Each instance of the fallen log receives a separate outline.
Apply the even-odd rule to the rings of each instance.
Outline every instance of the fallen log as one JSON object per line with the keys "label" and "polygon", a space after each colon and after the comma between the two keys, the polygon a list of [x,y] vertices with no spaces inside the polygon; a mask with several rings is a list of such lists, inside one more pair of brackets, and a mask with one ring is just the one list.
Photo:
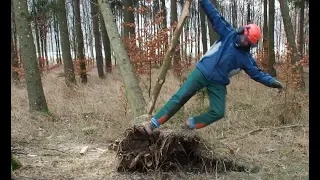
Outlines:
{"label": "fallen log", "polygon": [[198,135],[197,135],[196,131],[188,130],[173,130],[167,129],[155,130],[153,135],[147,138],[146,136],[142,135],[138,128],[133,127],[126,130],[124,136],[117,140],[117,157],[118,161],[117,168],[117,172],[143,172],[156,171],[158,170],[167,172],[172,171],[198,172],[202,173],[234,171],[245,172],[259,172],[259,166],[245,159],[245,158],[236,156],[227,146],[218,141],[211,142],[207,142]]}

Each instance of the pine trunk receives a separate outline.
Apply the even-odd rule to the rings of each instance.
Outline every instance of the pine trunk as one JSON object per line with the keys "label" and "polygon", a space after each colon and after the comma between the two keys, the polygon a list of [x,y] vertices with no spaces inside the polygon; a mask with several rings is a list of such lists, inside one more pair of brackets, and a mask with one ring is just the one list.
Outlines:
{"label": "pine trunk", "polygon": [[100,25],[102,36],[103,45],[104,49],[105,57],[105,62],[106,72],[112,72],[112,65],[111,54],[110,43],[108,35],[102,15],[100,13],[99,17],[100,21]]}
{"label": "pine trunk", "polygon": [[[291,36],[295,33],[294,32],[291,19],[289,15],[289,8],[287,0],[279,0],[281,13],[283,18],[283,23],[287,39],[288,43],[288,46],[290,50],[291,59],[291,63],[293,64],[297,63],[300,59],[298,54],[297,45],[296,45],[294,36]],[[300,75],[303,75],[303,71],[301,66],[299,66],[297,67]],[[303,78],[301,78],[301,88],[303,89],[305,88],[305,84]]]}
{"label": "pine trunk", "polygon": [[268,44],[268,56],[269,54],[268,63],[268,72],[271,76],[276,77],[276,72],[274,68],[275,60],[274,43],[274,31],[275,13],[275,0],[269,0],[269,30],[268,35],[269,39]]}
{"label": "pine trunk", "polygon": [[[205,21],[206,19],[204,12],[202,8],[200,8],[200,20],[201,30],[202,44],[202,48],[203,54],[205,54],[207,50],[207,38],[206,23]],[[200,7],[200,0],[198,6]]]}
{"label": "pine trunk", "polygon": [[300,11],[299,28],[299,51],[298,51],[300,54],[300,58],[302,58],[304,54],[304,26],[305,19],[304,15],[305,11],[305,2],[306,1],[302,0],[300,6]]}
{"label": "pine trunk", "polygon": [[44,94],[39,70],[37,66],[37,62],[36,51],[32,34],[29,18],[28,6],[26,0],[14,0],[13,3],[14,7],[15,19],[16,24],[20,24],[17,27],[17,33],[19,36],[19,41],[21,45],[21,49],[22,59],[25,76],[27,87],[28,96],[29,102],[29,107],[31,111],[39,111],[48,112],[48,108]]}
{"label": "pine trunk", "polygon": [[99,18],[98,13],[97,0],[92,0],[94,1],[90,2],[91,8],[91,15],[92,19],[94,36],[95,42],[95,47],[96,61],[98,73],[98,76],[101,78],[105,78],[103,67],[102,47],[101,44],[101,37],[99,29]]}
{"label": "pine trunk", "polygon": [[117,66],[119,70],[121,76],[123,80],[126,91],[127,98],[130,105],[130,108],[133,113],[133,117],[135,118],[145,113],[146,109],[146,104],[141,88],[139,87],[139,83],[135,73],[134,72],[133,68],[123,42],[118,31],[116,23],[115,23],[113,14],[109,4],[102,0],[97,0],[100,6],[100,10],[103,18],[110,42],[113,51],[117,60],[118,65]]}
{"label": "pine trunk", "polygon": [[81,83],[87,83],[86,65],[84,57],[84,48],[83,35],[81,26],[80,7],[80,0],[73,0],[73,6],[75,10],[75,20],[77,43],[77,59],[79,60],[80,64],[80,75]]}
{"label": "pine trunk", "polygon": [[[180,68],[180,59],[181,61],[180,52],[180,42],[178,38],[178,43],[176,47],[173,57],[173,68],[175,73],[173,73],[177,76]],[[171,8],[171,26],[176,23],[177,23],[178,19],[177,14],[177,4],[176,0],[170,0]],[[173,35],[173,31],[174,32],[176,27],[173,29],[171,34]]]}
{"label": "pine trunk", "polygon": [[57,0],[57,15],[59,26],[61,41],[61,46],[63,63],[64,69],[65,81],[67,85],[74,84],[76,83],[74,68],[71,55],[70,44],[68,28],[65,3],[67,2],[64,0]]}

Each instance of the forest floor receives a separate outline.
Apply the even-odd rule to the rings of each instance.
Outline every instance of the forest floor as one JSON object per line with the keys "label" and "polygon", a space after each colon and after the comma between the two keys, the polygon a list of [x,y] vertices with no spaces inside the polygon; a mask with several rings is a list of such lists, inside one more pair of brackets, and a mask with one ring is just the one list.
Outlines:
{"label": "forest floor", "polygon": [[[289,109],[283,102],[292,102],[284,93],[280,94],[275,90],[255,82],[242,73],[233,78],[228,88],[226,116],[221,120],[205,128],[197,130],[201,137],[209,141],[215,137],[230,147],[237,154],[256,162],[262,167],[258,173],[233,172],[206,174],[198,174],[183,172],[152,172],[148,174],[134,173],[117,173],[116,168],[116,159],[115,152],[108,149],[108,145],[120,136],[125,129],[131,126],[132,120],[129,115],[120,77],[116,72],[107,75],[106,79],[102,80],[98,78],[96,68],[89,72],[88,84],[79,86],[71,91],[64,84],[64,78],[57,76],[64,71],[61,67],[49,73],[44,75],[42,79],[45,94],[51,115],[35,114],[30,114],[28,110],[28,100],[25,82],[12,86],[12,112],[11,116],[12,146],[12,151],[22,163],[23,167],[13,172],[18,179],[145,179],[296,179],[309,179],[309,166],[308,162],[309,156],[309,102],[307,94],[296,94],[299,104],[298,114]],[[196,95],[171,119],[162,128],[168,127],[173,128],[181,123],[187,117],[205,111],[208,106],[208,100]],[[162,89],[156,109],[163,105],[179,87],[179,82],[169,70],[167,80]],[[81,148],[88,146],[86,154],[80,155]],[[154,83],[158,70],[153,70],[152,77]],[[145,86],[141,83],[147,101],[148,93]],[[142,77],[143,81],[148,85],[147,77]]]}

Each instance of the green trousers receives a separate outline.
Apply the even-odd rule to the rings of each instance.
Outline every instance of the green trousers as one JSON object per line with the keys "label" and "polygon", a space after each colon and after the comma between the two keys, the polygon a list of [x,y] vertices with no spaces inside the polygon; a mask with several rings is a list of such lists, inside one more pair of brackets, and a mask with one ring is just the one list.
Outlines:
{"label": "green trousers", "polygon": [[196,67],[189,75],[185,82],[180,88],[170,99],[155,115],[152,119],[153,128],[157,128],[171,118],[195,93],[203,88],[207,88],[210,102],[210,110],[207,112],[194,117],[188,119],[189,128],[194,129],[202,128],[224,117],[225,110],[226,90],[226,85],[219,85],[212,82],[208,81],[201,71]]}

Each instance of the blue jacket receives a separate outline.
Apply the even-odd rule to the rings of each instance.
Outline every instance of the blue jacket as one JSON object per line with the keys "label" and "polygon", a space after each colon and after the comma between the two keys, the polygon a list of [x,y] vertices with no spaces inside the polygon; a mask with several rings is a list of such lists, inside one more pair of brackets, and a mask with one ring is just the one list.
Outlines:
{"label": "blue jacket", "polygon": [[233,72],[237,71],[244,70],[252,79],[265,85],[271,87],[275,79],[268,74],[259,69],[256,63],[254,58],[250,52],[239,49],[235,46],[235,42],[237,34],[236,30],[232,27],[230,23],[225,20],[219,13],[218,11],[210,1],[211,0],[200,0],[201,7],[204,11],[212,25],[217,34],[220,36],[217,42],[213,45],[210,48],[201,58],[196,66],[200,69],[207,79],[218,84],[224,85],[228,85],[230,82],[230,77],[236,73]]}

